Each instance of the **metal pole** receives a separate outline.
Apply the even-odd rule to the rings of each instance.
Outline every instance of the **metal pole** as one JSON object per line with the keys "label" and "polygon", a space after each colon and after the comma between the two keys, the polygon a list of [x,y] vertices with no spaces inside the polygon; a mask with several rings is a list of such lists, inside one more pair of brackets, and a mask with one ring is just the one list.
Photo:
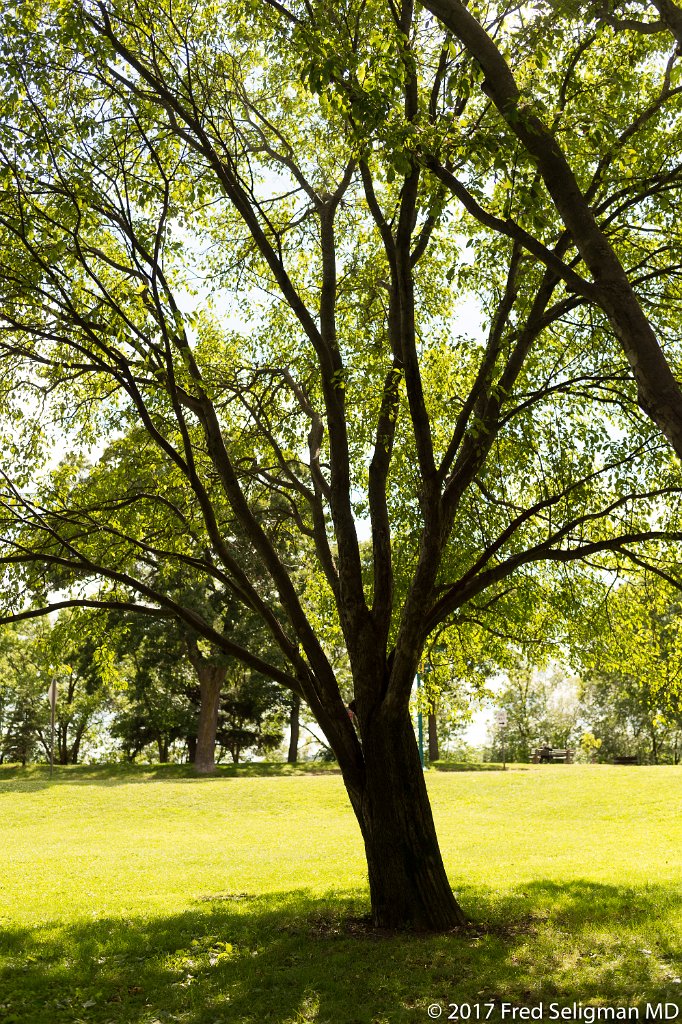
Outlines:
{"label": "metal pole", "polygon": [[424,769],[425,765],[424,755],[423,734],[423,717],[419,702],[419,693],[421,685],[421,679],[419,670],[418,668],[416,677],[417,681],[417,709],[418,739],[419,753],[421,768]]}
{"label": "metal pole", "polygon": [[56,693],[57,687],[56,680],[52,680],[49,690],[49,697],[51,708],[51,735],[50,758],[50,780],[53,776],[54,752],[55,721],[56,701]]}
{"label": "metal pole", "polygon": [[54,753],[54,744],[55,722],[55,708],[53,704],[51,711],[51,740],[50,763],[50,778],[52,779],[53,775]]}

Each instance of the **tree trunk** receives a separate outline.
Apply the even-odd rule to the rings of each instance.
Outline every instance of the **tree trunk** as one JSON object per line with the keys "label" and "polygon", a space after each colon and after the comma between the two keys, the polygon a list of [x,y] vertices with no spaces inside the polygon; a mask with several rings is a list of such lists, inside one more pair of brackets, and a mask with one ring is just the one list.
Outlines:
{"label": "tree trunk", "polygon": [[437,718],[434,709],[428,713],[428,750],[429,762],[432,763],[439,760],[439,746],[438,741]]}
{"label": "tree trunk", "polygon": [[57,740],[58,762],[61,765],[68,765],[67,733],[67,725],[64,723],[58,723],[57,728]]}
{"label": "tree trunk", "polygon": [[196,757],[197,740],[196,736],[191,735],[186,738],[188,757],[188,761],[191,765],[195,763]]}
{"label": "tree trunk", "polygon": [[367,860],[373,921],[377,927],[435,931],[444,931],[466,924],[466,918],[454,897],[443,865],[413,729],[407,709],[391,717],[383,707],[360,724],[365,764],[364,783],[358,791],[349,790],[363,836]]}
{"label": "tree trunk", "polygon": [[213,663],[206,660],[202,660],[194,663],[200,686],[200,707],[194,765],[195,772],[199,774],[209,774],[215,771],[215,756],[216,738],[221,690],[227,674],[227,666]]}
{"label": "tree trunk", "polygon": [[160,734],[157,737],[157,744],[160,764],[164,764],[168,762],[168,751],[169,745],[167,737]]}
{"label": "tree trunk", "polygon": [[78,763],[80,754],[80,748],[85,728],[85,723],[77,728],[71,750],[71,763],[75,765]]}
{"label": "tree trunk", "polygon": [[298,755],[299,731],[300,697],[297,695],[293,695],[289,721],[290,727],[290,737],[287,761],[290,764],[296,764]]}

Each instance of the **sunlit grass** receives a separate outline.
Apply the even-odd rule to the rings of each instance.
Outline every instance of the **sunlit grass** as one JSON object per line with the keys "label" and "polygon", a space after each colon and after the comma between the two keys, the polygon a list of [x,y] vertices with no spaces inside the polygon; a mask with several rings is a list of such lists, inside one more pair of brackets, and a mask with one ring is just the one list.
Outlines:
{"label": "sunlit grass", "polygon": [[0,770],[0,1024],[71,1024],[80,1020],[101,1024],[261,1024],[378,1024],[426,1021],[429,1003],[461,1003],[511,1002],[520,1005],[589,1003],[645,1007],[646,1001],[680,1003],[682,960],[682,769],[559,765],[507,772],[429,773],[428,781],[445,860],[453,885],[474,924],[467,934],[429,937],[372,934],[364,920],[368,907],[362,843],[339,775],[274,774],[264,767],[197,780],[182,770],[57,770],[51,784],[44,769]]}

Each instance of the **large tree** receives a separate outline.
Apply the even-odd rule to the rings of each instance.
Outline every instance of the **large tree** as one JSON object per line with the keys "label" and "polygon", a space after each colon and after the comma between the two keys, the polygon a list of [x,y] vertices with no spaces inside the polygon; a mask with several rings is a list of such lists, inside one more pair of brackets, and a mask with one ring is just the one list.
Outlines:
{"label": "large tree", "polygon": [[[0,343],[9,393],[6,438],[14,453],[3,492],[3,555],[13,617],[44,611],[60,601],[135,607],[141,614],[175,616],[249,668],[276,680],[307,703],[337,756],[365,844],[374,920],[380,925],[448,928],[463,922],[441,859],[409,714],[410,690],[428,638],[490,613],[525,578],[586,561],[598,567],[678,537],[679,478],[666,441],[637,408],[646,381],[631,358],[631,340],[664,338],[672,366],[678,362],[680,231],[675,212],[680,134],[676,57],[650,33],[602,33],[587,19],[570,22],[564,36],[537,12],[491,11],[489,28],[518,61],[517,73],[533,83],[549,37],[543,117],[560,124],[587,203],[609,240],[601,285],[590,247],[552,193],[526,121],[502,102],[507,131],[488,99],[481,54],[408,3],[258,3],[110,0],[29,0],[2,6],[4,124],[0,131]],[[138,459],[159,465],[147,489],[134,487],[115,458],[101,493],[83,492],[82,473],[39,469],[60,429],[75,449],[138,431]],[[163,564],[218,582],[260,621],[279,657],[269,660],[258,635],[239,644],[163,585]],[[353,683],[358,731],[348,715],[328,639],[341,635]],[[162,506],[187,522],[170,545],[156,527]],[[41,602],[25,609],[24,594],[35,589],[35,566],[43,567]],[[50,574],[71,581],[68,595],[51,596]],[[138,553],[120,566],[122,541]],[[669,420],[655,416],[679,448]]]}

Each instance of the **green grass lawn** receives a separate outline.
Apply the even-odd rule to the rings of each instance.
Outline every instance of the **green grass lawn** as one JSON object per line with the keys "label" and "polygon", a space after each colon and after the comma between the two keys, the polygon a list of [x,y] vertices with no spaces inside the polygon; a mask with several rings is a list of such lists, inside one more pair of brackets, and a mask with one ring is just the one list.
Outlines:
{"label": "green grass lawn", "polygon": [[375,935],[365,925],[368,901],[360,837],[338,774],[276,773],[260,766],[197,780],[182,769],[57,769],[51,784],[44,769],[0,769],[0,1024],[172,1024],[379,1024],[429,1021],[428,1005],[441,1003],[444,1021],[454,1012],[447,1004],[469,1004],[472,1019],[501,1020],[502,1000],[518,1008],[544,1006],[543,1019],[551,1020],[550,1004],[584,1003],[582,1019],[589,1021],[594,1007],[635,1007],[646,1020],[646,1003],[682,1005],[682,768],[557,765],[502,772],[430,772],[428,782],[446,866],[459,899],[474,923],[468,933],[439,936]]}

